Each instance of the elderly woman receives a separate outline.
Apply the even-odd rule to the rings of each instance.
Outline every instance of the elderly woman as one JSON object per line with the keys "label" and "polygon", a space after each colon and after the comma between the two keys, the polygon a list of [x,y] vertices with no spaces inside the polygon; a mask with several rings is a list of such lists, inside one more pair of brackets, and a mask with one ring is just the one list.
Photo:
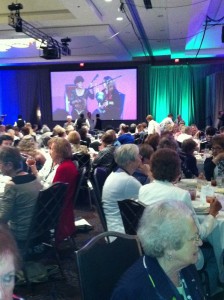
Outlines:
{"label": "elderly woman", "polygon": [[123,200],[132,198],[137,199],[139,190],[141,186],[140,182],[132,176],[134,172],[139,166],[141,163],[141,159],[139,155],[139,149],[137,145],[133,144],[126,144],[119,147],[117,147],[114,153],[114,159],[118,166],[118,169],[110,174],[107,178],[103,187],[102,199],[103,207],[107,223],[108,229],[113,231],[124,232],[124,229],[117,201],[118,202]]}
{"label": "elderly woman", "polygon": [[70,132],[69,133],[67,139],[70,143],[72,148],[72,152],[75,153],[81,153],[88,154],[88,149],[86,145],[80,145],[80,140],[81,140],[79,132],[78,132],[74,130]]}
{"label": "elderly woman", "polygon": [[[78,172],[77,168],[71,159],[72,155],[71,145],[66,139],[58,137],[54,137],[48,142],[49,150],[52,161],[50,159],[47,163],[45,170],[45,173],[40,171],[42,178],[45,184],[50,184],[56,182],[61,182],[68,183],[68,189],[64,201],[64,205],[62,211],[60,224],[57,235],[57,242],[61,241],[74,233],[74,221],[73,200],[77,182],[78,176]],[[34,163],[31,167],[33,174],[38,176],[38,172]],[[50,163],[50,169],[49,166],[49,161]]]}
{"label": "elderly woman", "polygon": [[179,155],[181,159],[181,168],[185,178],[191,178],[198,177],[199,173],[197,166],[197,162],[196,159],[193,154],[197,147],[197,143],[191,138],[189,139],[184,140],[181,146],[181,150],[179,153]]}
{"label": "elderly woman", "polygon": [[185,204],[178,201],[167,201],[153,204],[146,208],[143,214],[137,234],[142,245],[145,255],[138,260],[132,267],[128,269],[119,282],[113,293],[111,300],[117,300],[124,299],[128,300],[143,299],[152,299],[156,300],[167,299],[174,299],[179,300],[188,299],[201,300],[205,298],[195,266],[198,256],[199,248],[202,244],[197,227],[192,216],[192,212]]}
{"label": "elderly woman", "polygon": [[206,179],[209,181],[213,178],[215,178],[219,176],[224,176],[224,136],[222,135],[217,135],[212,138],[212,156],[205,159],[204,164],[204,170]]}
{"label": "elderly woman", "polygon": [[19,141],[18,146],[17,146],[20,151],[21,155],[24,157],[31,157],[35,159],[36,163],[37,169],[40,170],[44,164],[46,160],[46,158],[43,154],[39,148],[38,150],[38,144],[31,136],[27,135],[28,136],[25,136]]}
{"label": "elderly woman", "polygon": [[15,281],[15,275],[16,271],[19,267],[20,261],[18,250],[16,244],[16,243],[6,225],[0,225],[0,260],[1,264],[0,271],[1,284],[0,285],[0,300],[3,300],[22,299],[16,296],[14,297],[13,292]]}
{"label": "elderly woman", "polygon": [[164,149],[160,149],[153,153],[151,157],[150,164],[152,175],[154,179],[152,182],[141,187],[139,193],[139,200],[147,205],[169,198],[173,200],[177,200],[182,201],[192,210],[194,219],[196,223],[199,228],[201,237],[204,238],[213,230],[215,223],[215,218],[221,208],[221,205],[217,199],[211,204],[209,214],[205,219],[203,223],[199,225],[199,223],[193,207],[191,201],[190,193],[174,185],[178,180],[180,176],[181,172],[181,165],[179,156],[176,151],[166,148]]}

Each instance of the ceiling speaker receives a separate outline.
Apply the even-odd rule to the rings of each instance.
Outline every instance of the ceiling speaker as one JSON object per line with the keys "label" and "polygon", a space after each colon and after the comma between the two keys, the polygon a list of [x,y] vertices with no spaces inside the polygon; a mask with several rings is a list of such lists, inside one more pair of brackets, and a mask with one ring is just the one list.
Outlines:
{"label": "ceiling speaker", "polygon": [[151,0],[144,0],[144,4],[146,9],[152,9],[152,7]]}

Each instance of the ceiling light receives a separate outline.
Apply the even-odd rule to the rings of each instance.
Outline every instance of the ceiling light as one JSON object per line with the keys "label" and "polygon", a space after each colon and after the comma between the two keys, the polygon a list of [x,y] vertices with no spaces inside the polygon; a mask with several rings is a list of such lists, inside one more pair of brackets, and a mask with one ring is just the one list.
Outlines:
{"label": "ceiling light", "polygon": [[116,20],[118,21],[122,21],[123,19],[123,17],[117,17]]}

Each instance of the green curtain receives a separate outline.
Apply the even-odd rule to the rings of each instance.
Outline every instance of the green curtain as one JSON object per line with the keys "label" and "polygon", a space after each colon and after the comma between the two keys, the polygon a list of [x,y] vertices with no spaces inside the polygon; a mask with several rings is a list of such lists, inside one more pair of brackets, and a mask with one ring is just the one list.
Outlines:
{"label": "green curtain", "polygon": [[191,72],[190,66],[186,65],[180,66],[168,66],[158,67],[152,66],[151,68],[149,81],[150,91],[150,112],[155,117],[153,118],[159,122],[166,117],[169,113],[173,113],[175,118],[179,113],[187,124],[192,123],[195,118],[195,113],[193,93],[193,80]]}

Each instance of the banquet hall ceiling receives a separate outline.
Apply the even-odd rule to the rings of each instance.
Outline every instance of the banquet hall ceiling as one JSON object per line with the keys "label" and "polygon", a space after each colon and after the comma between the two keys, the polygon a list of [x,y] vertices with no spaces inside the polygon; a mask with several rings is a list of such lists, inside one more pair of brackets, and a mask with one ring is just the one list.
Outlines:
{"label": "banquet hall ceiling", "polygon": [[[62,38],[70,37],[71,41],[69,45],[71,56],[64,56],[51,62],[55,63],[74,62],[106,62],[139,60],[152,62],[180,58],[178,59],[217,57],[224,57],[224,29],[222,43],[222,28],[224,28],[224,0],[110,0],[40,0],[36,1],[28,0],[20,0],[13,3],[20,3],[24,6],[20,11],[21,18],[37,29],[60,42]],[[10,12],[8,7],[12,2],[8,0],[0,0],[0,64],[39,63],[49,63],[49,61],[40,57],[42,50],[36,48],[36,43],[30,40],[28,36],[22,32],[16,32],[8,23],[8,16]],[[152,9],[146,9],[145,4],[152,4]],[[11,45],[10,49],[3,51],[5,45]],[[28,48],[16,48],[25,46],[27,40]],[[117,17],[123,17],[120,21],[116,20]]]}

